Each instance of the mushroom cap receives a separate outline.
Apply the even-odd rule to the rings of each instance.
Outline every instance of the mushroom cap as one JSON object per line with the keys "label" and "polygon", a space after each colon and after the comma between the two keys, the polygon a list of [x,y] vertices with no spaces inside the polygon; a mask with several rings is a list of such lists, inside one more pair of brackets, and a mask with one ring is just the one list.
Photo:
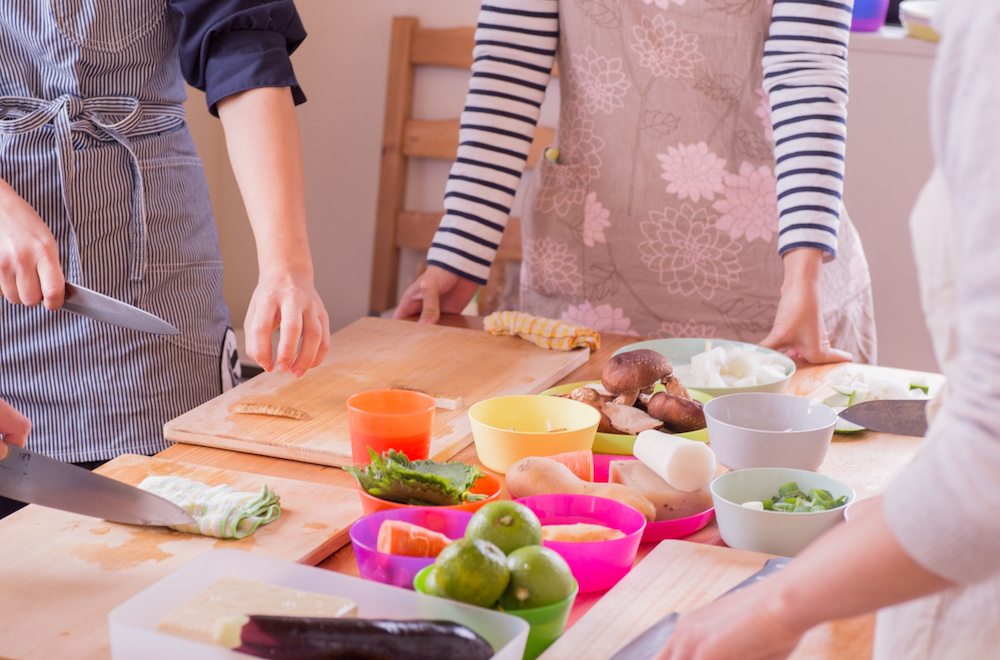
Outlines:
{"label": "mushroom cap", "polygon": [[650,416],[663,422],[666,430],[671,433],[683,433],[702,429],[706,427],[706,423],[702,405],[700,402],[685,398],[665,392],[659,392],[652,396],[647,405],[647,411]]}
{"label": "mushroom cap", "polygon": [[638,391],[656,383],[672,373],[672,365],[669,359],[660,353],[646,348],[633,351],[627,351],[614,356],[608,361],[602,372],[602,384],[610,392],[616,395],[626,392]]}

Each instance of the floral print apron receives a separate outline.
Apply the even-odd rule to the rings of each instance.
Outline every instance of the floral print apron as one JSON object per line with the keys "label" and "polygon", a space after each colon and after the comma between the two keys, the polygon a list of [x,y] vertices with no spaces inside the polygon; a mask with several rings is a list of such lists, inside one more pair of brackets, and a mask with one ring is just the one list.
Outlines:
{"label": "floral print apron", "polygon": [[[541,159],[530,187],[524,219],[521,310],[610,332],[655,337],[719,337],[759,343],[772,329],[784,272],[777,248],[778,226],[774,148],[768,96],[762,87],[762,59],[772,8],[765,0],[563,0],[560,4],[560,39],[557,57],[562,101],[557,137],[558,159]],[[859,238],[846,213],[841,214],[838,257],[824,266],[822,276],[824,320],[834,346],[851,352],[859,362],[875,362],[876,348],[870,276]]]}

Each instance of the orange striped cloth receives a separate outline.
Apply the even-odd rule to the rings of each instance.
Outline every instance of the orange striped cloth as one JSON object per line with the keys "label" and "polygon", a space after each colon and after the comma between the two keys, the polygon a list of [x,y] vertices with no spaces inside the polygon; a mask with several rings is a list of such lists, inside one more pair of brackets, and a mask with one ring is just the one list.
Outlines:
{"label": "orange striped cloth", "polygon": [[484,329],[491,334],[499,336],[516,336],[531,342],[542,348],[565,351],[581,347],[587,347],[593,351],[600,348],[600,335],[595,330],[552,319],[538,317],[522,312],[507,311],[494,313],[484,319]]}

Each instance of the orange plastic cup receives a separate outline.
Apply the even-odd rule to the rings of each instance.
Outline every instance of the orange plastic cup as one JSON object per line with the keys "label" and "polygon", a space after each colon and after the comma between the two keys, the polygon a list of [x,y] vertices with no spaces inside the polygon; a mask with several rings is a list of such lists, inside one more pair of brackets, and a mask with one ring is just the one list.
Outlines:
{"label": "orange plastic cup", "polygon": [[351,435],[352,459],[355,464],[370,464],[369,447],[380,455],[391,449],[404,453],[410,460],[420,460],[429,458],[430,442],[436,401],[431,397],[421,393],[404,390],[372,390],[353,395],[347,401],[349,430]]}

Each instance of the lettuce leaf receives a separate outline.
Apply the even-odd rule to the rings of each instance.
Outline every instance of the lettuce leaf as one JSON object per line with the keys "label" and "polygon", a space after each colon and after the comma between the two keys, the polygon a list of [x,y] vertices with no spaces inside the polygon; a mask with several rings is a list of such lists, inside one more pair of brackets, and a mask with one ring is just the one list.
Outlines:
{"label": "lettuce leaf", "polygon": [[438,462],[430,460],[411,461],[405,454],[390,449],[382,457],[369,448],[372,460],[370,465],[360,468],[348,465],[343,468],[354,476],[363,490],[373,496],[389,501],[414,505],[449,506],[486,499],[486,495],[473,494],[468,492],[477,480],[485,475],[479,467],[459,462]]}

